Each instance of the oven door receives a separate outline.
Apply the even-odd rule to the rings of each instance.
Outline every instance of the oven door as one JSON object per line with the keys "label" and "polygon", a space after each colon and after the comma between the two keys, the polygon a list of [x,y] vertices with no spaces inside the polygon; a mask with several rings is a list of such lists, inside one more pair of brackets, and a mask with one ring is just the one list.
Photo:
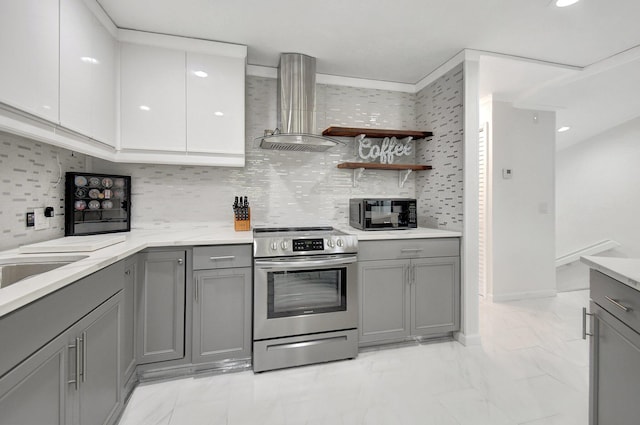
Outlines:
{"label": "oven door", "polygon": [[254,301],[254,340],[309,334],[312,333],[357,328],[357,255],[335,255],[323,256],[314,256],[259,259],[255,260]]}

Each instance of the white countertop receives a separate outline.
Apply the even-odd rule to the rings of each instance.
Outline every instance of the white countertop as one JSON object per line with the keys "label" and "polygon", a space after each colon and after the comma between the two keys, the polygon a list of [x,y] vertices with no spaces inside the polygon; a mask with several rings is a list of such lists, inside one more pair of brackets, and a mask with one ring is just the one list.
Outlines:
{"label": "white countertop", "polygon": [[623,283],[632,288],[640,291],[640,259],[636,258],[606,257],[596,256],[582,256],[581,261],[592,268],[601,272]]}
{"label": "white countertop", "polygon": [[353,227],[336,227],[337,229],[350,234],[356,235],[358,239],[363,241],[374,240],[412,239],[429,238],[458,237],[462,236],[461,232],[429,228],[421,228],[404,230],[374,231],[364,231],[352,228]]}
{"label": "white countertop", "polygon": [[[130,232],[121,234],[126,235],[125,241],[92,251],[56,253],[22,253],[17,249],[0,252],[0,264],[11,262],[11,258],[56,261],[60,261],[67,257],[87,256],[85,258],[42,274],[27,278],[15,284],[0,289],[0,317],[101,269],[147,248],[158,247],[210,245],[253,244],[253,231],[236,232],[230,224],[210,224],[184,224],[180,225],[170,224],[149,229],[134,229]],[[348,227],[339,230],[356,235],[359,240],[411,239],[422,238],[459,237],[461,232],[423,228],[408,230],[364,232]]]}

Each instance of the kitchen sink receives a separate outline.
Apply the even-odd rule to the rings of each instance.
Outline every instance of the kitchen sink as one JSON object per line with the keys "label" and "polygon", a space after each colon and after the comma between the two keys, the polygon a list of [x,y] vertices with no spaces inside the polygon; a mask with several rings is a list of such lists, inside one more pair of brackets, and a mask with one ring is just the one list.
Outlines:
{"label": "kitchen sink", "polygon": [[18,257],[0,260],[0,288],[4,288],[29,277],[44,273],[80,260],[88,257],[86,256],[52,256],[48,257]]}

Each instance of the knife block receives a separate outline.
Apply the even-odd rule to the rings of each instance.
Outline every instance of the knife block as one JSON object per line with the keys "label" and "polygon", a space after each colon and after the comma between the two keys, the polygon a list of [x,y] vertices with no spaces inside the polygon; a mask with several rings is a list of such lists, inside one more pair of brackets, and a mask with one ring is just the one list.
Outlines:
{"label": "knife block", "polygon": [[246,220],[237,220],[234,215],[234,230],[237,231],[249,231],[251,227],[251,210],[249,207],[248,212],[248,219]]}

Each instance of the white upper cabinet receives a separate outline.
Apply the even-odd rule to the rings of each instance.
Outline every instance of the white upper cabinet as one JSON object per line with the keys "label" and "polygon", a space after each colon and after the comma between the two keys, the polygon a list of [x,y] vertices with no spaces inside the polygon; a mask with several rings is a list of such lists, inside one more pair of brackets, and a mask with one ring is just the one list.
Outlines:
{"label": "white upper cabinet", "polygon": [[186,130],[185,55],[184,51],[153,46],[128,43],[121,43],[121,78],[120,82],[121,92],[121,140],[120,149],[125,150],[137,150],[186,152]]}
{"label": "white upper cabinet", "polygon": [[116,75],[117,42],[89,9],[82,0],[61,0],[60,5],[60,121],[61,125],[114,147],[116,143]]}
{"label": "white upper cabinet", "polygon": [[58,39],[59,35],[58,0],[1,0],[0,5],[0,101],[53,122],[58,123]]}
{"label": "white upper cabinet", "polygon": [[188,52],[186,65],[187,101],[187,148],[189,152],[199,152],[244,155],[244,145],[245,141],[244,124],[245,58],[229,57]]}
{"label": "white upper cabinet", "polygon": [[246,46],[235,45],[127,30],[120,30],[120,122],[121,126],[120,145],[117,160],[124,162],[169,163],[178,164],[224,166],[244,166],[245,146],[244,127]]}

